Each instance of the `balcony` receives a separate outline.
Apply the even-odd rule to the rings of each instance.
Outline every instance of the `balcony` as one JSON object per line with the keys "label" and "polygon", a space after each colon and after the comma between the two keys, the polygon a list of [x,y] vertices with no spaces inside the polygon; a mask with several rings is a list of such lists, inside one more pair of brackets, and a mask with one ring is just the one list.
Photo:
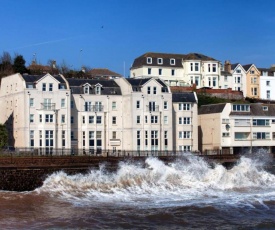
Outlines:
{"label": "balcony", "polygon": [[41,109],[44,110],[55,110],[55,103],[41,103]]}
{"label": "balcony", "polygon": [[103,107],[104,109],[103,105],[85,105],[84,107],[84,111],[89,112],[103,112]]}
{"label": "balcony", "polygon": [[147,113],[148,111],[151,112],[159,112],[159,106],[157,105],[147,105],[146,108]]}

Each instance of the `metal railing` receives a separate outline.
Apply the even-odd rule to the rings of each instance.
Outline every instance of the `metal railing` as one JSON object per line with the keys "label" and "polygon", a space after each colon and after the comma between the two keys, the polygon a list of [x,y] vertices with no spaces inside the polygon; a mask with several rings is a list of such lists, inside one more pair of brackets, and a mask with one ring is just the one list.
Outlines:
{"label": "metal railing", "polygon": [[84,105],[84,111],[93,112],[103,112],[103,107],[104,109],[103,105]]}
{"label": "metal railing", "polygon": [[152,106],[153,105],[149,106],[151,105],[146,105],[146,111],[153,112],[159,112],[159,106],[158,105]]}
{"label": "metal railing", "polygon": [[41,109],[44,110],[55,110],[55,103],[41,103]]}

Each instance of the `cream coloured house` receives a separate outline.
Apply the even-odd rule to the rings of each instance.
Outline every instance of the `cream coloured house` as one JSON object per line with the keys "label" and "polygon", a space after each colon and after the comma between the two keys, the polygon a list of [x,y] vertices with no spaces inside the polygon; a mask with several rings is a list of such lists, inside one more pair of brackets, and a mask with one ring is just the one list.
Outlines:
{"label": "cream coloured house", "polygon": [[211,152],[227,154],[236,154],[250,152],[260,148],[268,149],[270,151],[274,152],[275,148],[275,105],[267,104],[261,104],[257,103],[253,104],[241,104],[224,103],[220,104],[206,105],[200,107],[198,114],[199,130],[199,149],[204,153]]}
{"label": "cream coloured house", "polygon": [[153,53],[146,53],[135,59],[133,64],[130,70],[130,78],[142,78],[155,77],[161,79],[169,85],[174,86],[190,86],[196,84],[198,88],[209,87],[219,89],[219,82],[221,71],[221,65],[219,61],[205,55],[196,53],[184,54]]}
{"label": "cream coloured house", "polygon": [[[117,153],[129,151],[172,151],[197,150],[197,100],[194,93],[181,93],[176,95],[172,94],[169,87],[161,80],[157,78],[137,79],[128,79],[122,78],[106,80],[102,79],[67,79],[60,75],[54,76],[47,74],[40,76],[15,74],[2,79],[0,100],[3,110],[0,118],[0,122],[6,124],[10,137],[9,144],[19,149],[29,148],[37,150],[41,153],[55,153],[68,149],[70,153],[86,154],[91,153],[100,153],[104,150],[110,153]],[[177,124],[180,116],[183,124]],[[177,136],[182,131],[182,137]],[[188,135],[183,133],[188,131]]]}

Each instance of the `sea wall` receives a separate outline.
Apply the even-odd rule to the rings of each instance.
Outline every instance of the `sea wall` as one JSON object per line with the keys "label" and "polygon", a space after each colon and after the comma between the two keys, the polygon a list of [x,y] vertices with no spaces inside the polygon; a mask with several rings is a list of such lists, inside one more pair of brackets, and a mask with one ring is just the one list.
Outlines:
{"label": "sea wall", "polygon": [[[146,156],[140,157],[119,157],[73,156],[41,156],[15,157],[9,156],[11,157],[0,157],[0,190],[17,191],[31,191],[43,185],[43,181],[50,175],[55,172],[61,171],[61,170],[71,175],[80,173],[84,174],[93,169],[98,169],[102,163],[104,164],[106,170],[113,171],[117,170],[119,166],[119,162],[124,161],[135,162],[139,161],[145,165]],[[218,156],[207,156],[206,160],[217,161],[222,163],[235,162],[237,158],[233,156],[224,156],[220,155]],[[159,159],[166,163],[174,161],[176,156],[158,156]]]}

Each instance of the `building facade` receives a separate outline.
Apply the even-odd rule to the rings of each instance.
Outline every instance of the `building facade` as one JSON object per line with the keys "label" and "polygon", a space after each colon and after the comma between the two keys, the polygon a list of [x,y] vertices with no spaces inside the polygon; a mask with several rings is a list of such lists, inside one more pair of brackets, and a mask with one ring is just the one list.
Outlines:
{"label": "building facade", "polygon": [[257,103],[253,104],[240,104],[224,103],[222,104],[217,104],[201,106],[198,117],[199,121],[199,138],[200,142],[199,147],[200,151],[204,153],[211,152],[227,154],[236,154],[248,152],[253,152],[261,147],[270,151],[270,152],[274,152],[275,144],[275,105],[267,104],[261,104]]}
{"label": "building facade", "polygon": [[35,149],[42,153],[53,153],[62,149],[83,154],[92,153],[100,153],[104,150],[114,154],[124,151],[198,151],[197,136],[197,101],[196,94],[191,92],[172,94],[169,87],[161,80],[156,78],[130,79],[120,78],[107,80],[103,79],[83,79],[65,78],[61,75],[53,76],[49,74],[39,76],[15,74],[2,79],[0,94],[0,103],[4,109],[0,117],[0,122],[7,125],[10,138],[9,145],[22,149],[26,148]]}
{"label": "building facade", "polygon": [[221,65],[219,61],[205,55],[196,53],[184,54],[151,53],[146,53],[135,59],[133,64],[130,70],[130,78],[143,78],[154,77],[162,79],[165,83],[171,86],[190,86],[196,84],[197,88],[208,87],[219,89],[220,85]]}

